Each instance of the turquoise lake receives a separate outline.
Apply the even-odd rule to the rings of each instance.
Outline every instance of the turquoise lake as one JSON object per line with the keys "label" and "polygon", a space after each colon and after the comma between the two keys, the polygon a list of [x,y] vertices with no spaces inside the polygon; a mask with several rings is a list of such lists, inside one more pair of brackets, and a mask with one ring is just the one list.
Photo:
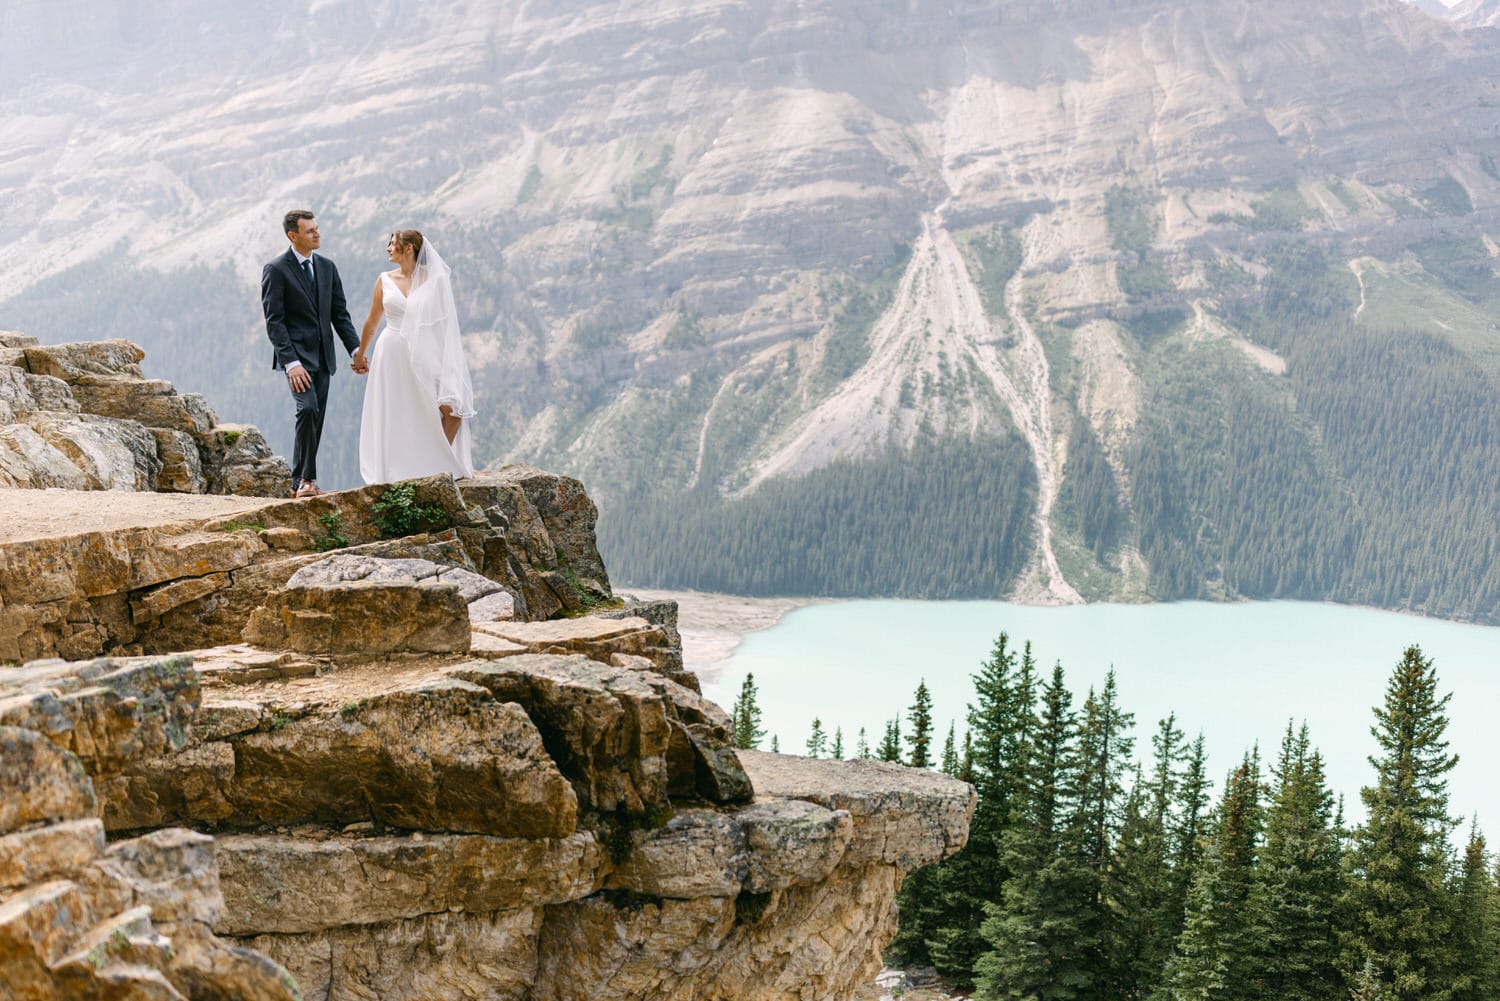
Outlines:
{"label": "turquoise lake", "polygon": [[1442,692],[1450,692],[1448,740],[1461,761],[1449,777],[1450,812],[1466,819],[1477,813],[1493,844],[1500,835],[1500,718],[1500,629],[1346,606],[1290,602],[1224,604],[1195,602],[1141,605],[1026,606],[992,602],[847,601],[798,608],[768,630],[750,634],[732,656],[704,679],[705,695],[730,708],[748,671],[755,675],[765,726],[786,753],[802,753],[815,716],[829,733],[842,726],[846,755],[852,756],[861,725],[873,749],[891,718],[907,709],[919,680],[925,679],[934,701],[936,756],[951,721],[956,721],[961,741],[972,676],[1003,630],[1017,645],[1029,641],[1045,675],[1060,660],[1077,708],[1113,665],[1123,706],[1135,715],[1136,755],[1148,757],[1157,721],[1173,711],[1187,736],[1204,733],[1216,794],[1225,773],[1257,741],[1266,760],[1274,757],[1288,720],[1308,723],[1311,739],[1325,756],[1330,783],[1352,821],[1363,816],[1358,789],[1373,780],[1372,708],[1382,701],[1387,677],[1407,646],[1416,643],[1435,663]]}

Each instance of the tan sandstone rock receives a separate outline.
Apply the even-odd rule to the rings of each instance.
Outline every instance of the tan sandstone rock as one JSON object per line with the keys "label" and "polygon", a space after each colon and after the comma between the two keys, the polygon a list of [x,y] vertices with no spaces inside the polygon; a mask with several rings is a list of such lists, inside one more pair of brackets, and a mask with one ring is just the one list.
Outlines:
{"label": "tan sandstone rock", "polygon": [[219,838],[215,846],[227,905],[216,930],[225,935],[294,934],[457,911],[488,913],[580,899],[598,891],[604,875],[603,852],[592,833],[579,832],[557,839],[500,838],[472,835],[306,838],[259,835],[232,835]]}

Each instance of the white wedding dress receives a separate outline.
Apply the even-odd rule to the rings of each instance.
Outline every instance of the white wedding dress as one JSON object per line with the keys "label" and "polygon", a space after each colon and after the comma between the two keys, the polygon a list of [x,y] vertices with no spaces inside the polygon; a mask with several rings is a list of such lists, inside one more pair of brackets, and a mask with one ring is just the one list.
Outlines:
{"label": "white wedding dress", "polygon": [[[414,275],[410,297],[403,295],[388,272],[381,275],[382,301],[386,325],[377,338],[370,357],[360,433],[360,470],[366,484],[379,484],[446,473],[459,477],[473,476],[470,425],[474,412],[467,368],[458,339],[457,321],[446,266],[424,246]],[[463,419],[453,442],[449,443],[441,425],[440,401]]]}

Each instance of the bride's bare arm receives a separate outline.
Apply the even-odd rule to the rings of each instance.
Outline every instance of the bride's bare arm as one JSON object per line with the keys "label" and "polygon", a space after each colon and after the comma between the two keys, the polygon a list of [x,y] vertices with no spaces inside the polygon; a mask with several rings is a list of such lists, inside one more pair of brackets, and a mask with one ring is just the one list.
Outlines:
{"label": "bride's bare arm", "polygon": [[359,346],[355,354],[362,363],[365,359],[371,342],[383,316],[383,299],[380,279],[376,278],[372,298],[371,307],[362,329]]}

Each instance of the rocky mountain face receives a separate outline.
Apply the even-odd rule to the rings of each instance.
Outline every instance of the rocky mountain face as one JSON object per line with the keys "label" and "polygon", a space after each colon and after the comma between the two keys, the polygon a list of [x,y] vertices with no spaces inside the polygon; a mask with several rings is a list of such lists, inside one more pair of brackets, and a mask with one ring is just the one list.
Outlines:
{"label": "rocky mountain face", "polygon": [[[1250,586],[1210,537],[1246,520],[1295,531],[1278,512],[1300,503],[1278,486],[1229,513],[1189,497],[1182,524],[1167,524],[1137,489],[1162,440],[1142,422],[1175,406],[1206,426],[1224,402],[1174,390],[1174,362],[1221,369],[1216,387],[1259,386],[1306,414],[1318,387],[1289,387],[1293,352],[1246,312],[1288,298],[1275,282],[1312,271],[1286,262],[1286,246],[1312,248],[1343,291],[1317,324],[1409,329],[1445,342],[1492,376],[1500,358],[1485,304],[1498,297],[1490,234],[1500,196],[1500,41],[1394,0],[1273,0],[845,3],[838,0],[565,4],[492,0],[419,6],[395,0],[271,3],[249,11],[207,0],[183,7],[132,3],[74,19],[54,5],[12,4],[4,12],[0,113],[13,140],[0,158],[0,234],[18,251],[0,265],[0,319],[39,332],[90,330],[141,340],[159,373],[212,394],[226,412],[289,436],[290,418],[259,327],[254,287],[260,263],[284,248],[275,220],[292,205],[314,206],[360,322],[389,228],[421,226],[453,262],[483,414],[476,439],[481,458],[536,461],[582,475],[600,495],[668,507],[708,547],[747,518],[701,523],[687,517],[792,481],[818,492],[820,471],[955,440],[1019,437],[1030,457],[1022,568],[975,580],[974,592],[1050,599],[1231,594],[1337,597],[1421,607],[1418,582],[1363,596],[1364,568],[1347,584]],[[1094,441],[1108,475],[1109,538],[1084,527],[1079,435]],[[341,375],[327,453],[350,480],[359,380]],[[1358,493],[1314,428],[1295,445],[1331,492]],[[1406,539],[1382,563],[1397,576],[1423,546]],[[1164,553],[1194,551],[1180,576]],[[1438,503],[1394,521],[1440,517]],[[1492,609],[1432,607],[1444,613],[1487,616]]]}
{"label": "rocky mountain face", "polygon": [[[870,762],[817,761],[735,750],[727,717],[683,670],[674,603],[616,598],[594,541],[596,510],[577,480],[509,465],[467,481],[444,476],[299,500],[133,493],[129,477],[108,490],[0,489],[0,981],[14,1001],[339,998],[365,995],[395,1001],[846,997],[873,977],[896,923],[893,902],[904,875],[962,848],[974,806],[973,787],[932,772]],[[120,345],[23,347],[33,369],[107,356],[128,369],[140,351]],[[120,454],[132,453],[136,425],[106,420],[90,427]]]}

